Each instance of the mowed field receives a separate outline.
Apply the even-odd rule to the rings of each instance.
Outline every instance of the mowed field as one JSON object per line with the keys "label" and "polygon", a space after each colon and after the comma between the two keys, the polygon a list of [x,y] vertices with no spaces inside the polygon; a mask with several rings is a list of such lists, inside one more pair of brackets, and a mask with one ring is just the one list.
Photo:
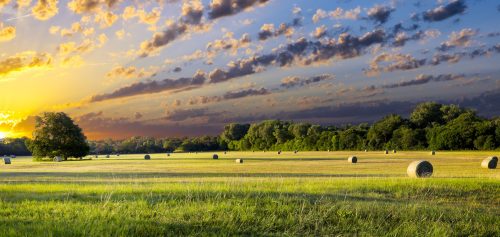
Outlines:
{"label": "mowed field", "polygon": [[[500,169],[491,170],[480,168],[481,161],[489,155],[499,156],[498,152],[438,152],[434,157],[428,152],[402,152],[386,155],[381,152],[283,152],[280,156],[275,152],[217,152],[220,160],[212,160],[212,153],[176,153],[169,157],[165,154],[151,154],[152,160],[144,160],[144,155],[125,155],[61,162],[33,162],[31,157],[14,158],[11,165],[0,164],[0,236],[168,236],[191,235],[232,236],[236,235],[285,236],[302,236],[306,235],[331,236],[500,236]],[[407,178],[406,169],[412,160],[429,160],[435,168],[432,178],[422,179]],[[355,154],[359,159],[357,164],[349,164],[346,158]],[[234,162],[237,158],[245,159],[243,164]]]}

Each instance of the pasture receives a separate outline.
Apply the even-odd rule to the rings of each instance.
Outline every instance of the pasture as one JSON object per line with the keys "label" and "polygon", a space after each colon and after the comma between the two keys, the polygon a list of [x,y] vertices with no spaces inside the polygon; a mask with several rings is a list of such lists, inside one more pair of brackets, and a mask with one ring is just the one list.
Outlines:
{"label": "pasture", "polygon": [[[294,236],[300,235],[419,236],[500,236],[500,169],[481,169],[481,161],[488,156],[499,155],[498,152],[438,152],[433,156],[428,152],[404,152],[386,155],[382,152],[282,152],[250,152],[216,152],[220,159],[212,160],[213,153],[197,153],[151,154],[151,160],[145,160],[143,155],[125,155],[60,162],[33,162],[31,157],[14,158],[11,165],[0,164],[0,236],[167,236],[190,235],[232,236],[237,235]],[[406,177],[406,169],[413,160],[429,160],[435,168],[431,178],[419,179]],[[347,158],[352,155],[358,156],[358,164],[347,163]],[[236,163],[235,159],[243,159],[244,163]]]}

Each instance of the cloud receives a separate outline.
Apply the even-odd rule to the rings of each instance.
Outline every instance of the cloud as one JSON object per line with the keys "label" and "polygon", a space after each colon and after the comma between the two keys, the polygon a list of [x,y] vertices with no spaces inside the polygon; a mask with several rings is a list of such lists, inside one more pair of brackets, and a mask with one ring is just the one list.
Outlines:
{"label": "cloud", "polygon": [[404,87],[426,84],[430,82],[439,82],[456,80],[463,79],[465,75],[446,74],[436,75],[438,76],[431,75],[419,74],[415,79],[387,85],[382,86],[382,88],[390,89]]}
{"label": "cloud", "polygon": [[232,91],[228,92],[223,95],[223,98],[227,100],[232,99],[237,99],[250,96],[262,95],[266,95],[271,93],[266,89],[264,88],[256,89],[250,88],[252,89],[248,89],[236,91]]}
{"label": "cloud", "polygon": [[233,15],[254,6],[262,5],[268,2],[270,0],[212,0],[209,6],[210,10],[208,14],[210,19],[216,19],[221,17]]}
{"label": "cloud", "polygon": [[317,83],[322,81],[334,79],[335,77],[334,75],[330,74],[321,74],[323,75],[314,76],[304,79],[298,78],[300,77],[292,76],[286,77],[281,80],[281,87],[289,88],[303,86],[308,85],[313,83]]}
{"label": "cloud", "polygon": [[117,4],[121,2],[121,0],[73,0],[67,3],[68,8],[74,12],[79,14],[96,12],[100,12],[102,8],[102,6],[106,6],[108,9],[113,7],[117,5]]}
{"label": "cloud", "polygon": [[368,15],[368,19],[372,20],[378,23],[382,24],[386,22],[390,16],[390,15],[394,10],[394,9],[387,6],[375,5],[375,6],[369,9],[368,9],[367,13]]}
{"label": "cloud", "polygon": [[[356,57],[363,54],[366,48],[378,43],[384,43],[387,39],[384,31],[380,29],[378,30],[370,31],[359,37],[344,33],[340,35],[338,39],[333,39],[325,42],[319,41],[309,41],[304,38],[301,38],[293,42],[276,49],[272,53],[261,55],[255,55],[247,58],[231,61],[226,68],[214,68],[208,75],[208,82],[212,84],[224,82],[236,78],[260,72],[269,66],[285,67],[297,63],[304,65],[325,62],[334,58],[345,59]],[[137,95],[185,89],[193,86],[190,78],[182,78],[177,80],[167,79],[160,81],[154,81],[136,84],[119,89],[112,93],[102,95],[94,96],[92,101],[99,101]],[[205,76],[203,73],[203,80],[197,80],[196,86],[202,86]]]}
{"label": "cloud", "polygon": [[218,113],[209,113],[207,108],[198,108],[194,109],[183,109],[171,111],[168,112],[166,117],[164,118],[171,121],[183,121],[187,119],[199,117],[203,117],[208,116],[215,115]]}
{"label": "cloud", "polygon": [[281,35],[285,35],[287,37],[291,37],[294,33],[295,32],[294,27],[297,27],[301,25],[301,23],[300,18],[296,18],[290,23],[281,23],[277,29],[276,30],[274,24],[263,24],[258,34],[259,40],[263,41],[268,39],[272,37],[277,37]]}
{"label": "cloud", "polygon": [[[206,24],[201,21],[203,13],[203,7],[200,1],[189,2],[185,1],[183,5],[181,15],[177,22],[170,22],[164,31],[155,33],[152,39],[142,42],[140,46],[139,55],[141,57],[148,57],[149,55],[158,53],[161,48],[169,44],[178,38],[190,32],[204,31],[211,27],[209,23]],[[264,4],[270,0],[212,0],[209,6],[210,9],[209,14],[209,18],[212,20],[225,16],[233,15],[251,7]]]}
{"label": "cloud", "polygon": [[36,19],[44,21],[49,19],[56,15],[58,12],[58,0],[39,0],[32,9],[32,13],[33,15]]}
{"label": "cloud", "polygon": [[151,77],[155,75],[157,70],[154,68],[150,68],[150,70],[144,69],[146,68],[141,68],[139,69],[134,66],[125,67],[121,66],[116,66],[110,71],[105,75],[109,78],[142,78]]}
{"label": "cloud", "polygon": [[[57,49],[58,49],[59,54],[64,56],[75,53],[81,54],[93,51],[96,47],[100,47],[103,45],[97,45],[90,39],[85,39],[79,44],[75,43],[77,42],[72,41],[60,44]],[[99,40],[101,41],[103,40],[101,36]]]}
{"label": "cloud", "polygon": [[[409,70],[418,68],[426,64],[426,59],[422,59],[418,60],[409,54],[402,54],[398,53],[394,54],[388,53],[382,53],[374,58],[370,63],[369,69],[364,71],[365,75],[371,76],[374,75],[378,75],[381,71],[386,72],[390,72],[398,70]],[[382,63],[389,63],[385,66],[381,66]]]}
{"label": "cloud", "polygon": [[452,32],[450,36],[449,35],[449,40],[444,42],[440,45],[439,50],[444,51],[457,47],[466,47],[470,46],[472,41],[470,40],[479,32],[476,30],[474,30],[470,28],[467,28],[463,29],[459,32]]}
{"label": "cloud", "polygon": [[354,20],[359,19],[359,16],[361,12],[361,7],[357,7],[349,10],[345,10],[339,7],[338,7],[334,10],[327,12],[325,10],[321,9],[317,9],[315,13],[312,18],[313,22],[316,23],[321,20],[326,18],[329,17],[332,19],[337,19],[335,20],[343,19],[347,19]]}
{"label": "cloud", "polygon": [[316,38],[320,38],[324,37],[327,33],[327,27],[324,25],[321,26],[316,28],[312,34],[312,36]]}
{"label": "cloud", "polygon": [[337,7],[334,11],[329,12],[329,16],[334,19],[347,19],[354,20],[359,19],[359,16],[361,12],[361,7],[357,7],[353,9],[347,10]]}
{"label": "cloud", "polygon": [[327,17],[327,15],[328,15],[326,11],[322,9],[317,9],[315,13],[312,18],[313,22],[316,23],[321,20]]}
{"label": "cloud", "polygon": [[101,29],[107,28],[112,26],[118,19],[119,18],[118,15],[115,14],[109,11],[100,11],[95,15],[94,20],[94,22],[99,24]]}
{"label": "cloud", "polygon": [[194,0],[192,1],[185,1],[182,6],[181,16],[183,22],[196,25],[196,24],[200,24],[203,14],[204,7],[203,6],[202,2],[199,0]]}
{"label": "cloud", "polygon": [[16,28],[12,26],[2,27],[0,24],[0,42],[10,41],[16,37]]}
{"label": "cloud", "polygon": [[30,51],[24,51],[26,52],[19,53],[13,56],[8,57],[0,60],[0,75],[4,76],[9,74],[15,72],[21,71],[29,69],[42,67],[51,65],[53,61],[52,56],[47,53],[41,53]]}
{"label": "cloud", "polygon": [[212,42],[207,43],[206,48],[206,52],[207,50],[206,56],[210,59],[216,56],[219,52],[223,51],[228,50],[230,51],[232,55],[237,55],[236,54],[240,48],[245,48],[249,47],[251,42],[251,36],[247,33],[243,34],[239,39],[235,39],[233,32],[225,32],[223,39],[219,39]]}
{"label": "cloud", "polygon": [[162,32],[158,32],[154,34],[152,39],[142,42],[140,46],[140,50],[139,57],[146,57],[152,54],[157,53],[160,48],[168,44],[178,38],[179,36],[184,34],[187,30],[187,25],[181,24],[173,23],[175,24],[170,25],[167,29]]}
{"label": "cloud", "polygon": [[441,5],[436,8],[427,11],[423,13],[423,19],[426,21],[431,21],[429,22],[437,21],[441,21],[453,16],[459,14],[463,13],[466,10],[467,6],[466,6],[464,1],[462,0],[455,0],[445,5]]}
{"label": "cloud", "polygon": [[205,82],[205,74],[199,70],[193,77],[189,78],[182,78],[174,80],[172,79],[164,79],[160,81],[153,81],[141,82],[135,83],[119,89],[107,94],[102,94],[91,97],[90,102],[98,102],[106,100],[114,99],[139,95],[155,93],[166,91],[172,91],[181,89],[185,89],[187,87],[197,87]]}

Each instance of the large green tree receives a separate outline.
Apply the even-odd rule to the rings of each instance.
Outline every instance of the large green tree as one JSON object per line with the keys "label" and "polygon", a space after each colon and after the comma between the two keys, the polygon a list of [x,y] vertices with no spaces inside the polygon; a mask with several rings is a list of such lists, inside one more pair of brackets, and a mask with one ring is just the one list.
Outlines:
{"label": "large green tree", "polygon": [[61,112],[57,113],[51,112],[47,112],[41,116],[37,116],[36,119],[35,129],[33,133],[33,139],[29,142],[28,146],[34,157],[38,159],[45,157],[53,158],[59,156],[66,160],[71,157],[77,158],[86,156],[89,152],[90,148],[80,127],[74,123],[72,119],[66,114]]}

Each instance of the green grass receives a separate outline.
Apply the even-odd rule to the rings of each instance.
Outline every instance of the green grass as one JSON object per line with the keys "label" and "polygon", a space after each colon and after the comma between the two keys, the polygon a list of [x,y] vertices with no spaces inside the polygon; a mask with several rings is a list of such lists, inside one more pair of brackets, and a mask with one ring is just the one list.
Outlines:
{"label": "green grass", "polygon": [[[150,161],[143,160],[143,155],[124,155],[117,157],[56,163],[52,162],[33,162],[29,156],[13,159],[13,165],[0,165],[0,236],[170,236],[189,235],[232,236],[236,235],[287,236],[307,235],[330,236],[500,236],[500,171],[480,168],[481,159],[496,152],[438,152],[435,157],[426,152],[400,152],[386,156],[380,152],[300,152],[296,155],[288,151],[279,156],[274,152],[230,152],[226,155],[219,151],[220,160],[211,160],[211,153],[187,154],[174,154],[169,158],[164,154],[153,154]],[[418,159],[427,159],[434,165],[435,173],[431,179],[406,178],[406,168],[410,162]],[[347,164],[347,155],[358,155],[359,164]],[[234,163],[235,158],[244,158],[244,164]]]}

